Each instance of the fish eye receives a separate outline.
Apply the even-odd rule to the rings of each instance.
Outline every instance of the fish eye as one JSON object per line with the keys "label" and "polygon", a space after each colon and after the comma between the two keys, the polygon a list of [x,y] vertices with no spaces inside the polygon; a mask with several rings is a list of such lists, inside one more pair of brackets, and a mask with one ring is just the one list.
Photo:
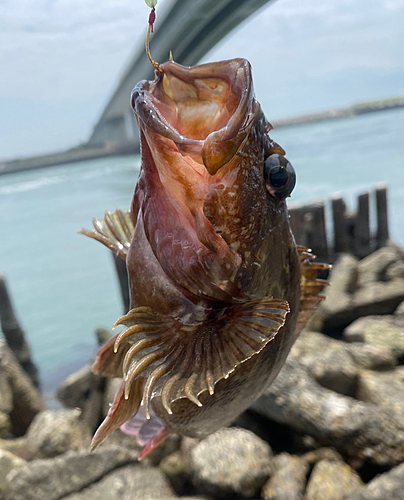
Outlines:
{"label": "fish eye", "polygon": [[294,188],[296,180],[295,172],[291,164],[284,156],[277,154],[272,154],[265,160],[264,167],[264,175],[268,192],[273,196],[279,199],[284,199],[290,195]]}

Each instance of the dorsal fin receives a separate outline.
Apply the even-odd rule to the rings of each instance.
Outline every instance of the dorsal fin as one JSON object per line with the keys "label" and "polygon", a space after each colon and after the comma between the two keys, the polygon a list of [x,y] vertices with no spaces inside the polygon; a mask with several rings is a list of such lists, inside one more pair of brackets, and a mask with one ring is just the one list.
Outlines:
{"label": "dorsal fin", "polygon": [[93,218],[94,231],[83,229],[78,233],[100,242],[121,258],[125,260],[128,252],[135,229],[131,219],[129,211],[122,212],[118,207],[115,212],[106,211],[103,219],[99,219]]}
{"label": "dorsal fin", "polygon": [[325,299],[324,290],[329,284],[328,277],[329,272],[332,266],[328,264],[315,262],[316,256],[312,254],[311,250],[302,246],[297,246],[300,263],[301,283],[300,281],[301,294],[300,303],[301,307],[301,311],[298,317],[295,333],[296,337],[298,336],[316,310],[319,303]]}

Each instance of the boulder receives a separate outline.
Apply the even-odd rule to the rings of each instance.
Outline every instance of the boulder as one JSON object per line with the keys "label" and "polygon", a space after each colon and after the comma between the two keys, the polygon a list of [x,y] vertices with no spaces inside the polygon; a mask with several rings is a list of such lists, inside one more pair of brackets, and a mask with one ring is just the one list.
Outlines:
{"label": "boulder", "polygon": [[14,470],[17,470],[23,467],[26,463],[26,461],[18,457],[7,451],[0,449],[0,494],[6,482],[6,477],[8,473]]}
{"label": "boulder", "polygon": [[226,428],[218,431],[204,439],[191,451],[191,465],[193,472],[193,482],[196,488],[201,490],[218,498],[225,498],[239,496],[250,498],[257,494],[270,475],[272,452],[268,444],[247,430],[236,428]]}
{"label": "boulder", "polygon": [[346,500],[402,500],[404,489],[404,462],[390,471],[378,476],[370,482],[358,493],[349,496]]}
{"label": "boulder", "polygon": [[394,264],[402,262],[402,252],[399,247],[392,244],[377,250],[363,259],[358,264],[358,283],[360,287],[365,287],[372,283],[379,281],[386,281],[389,277],[388,271]]}
{"label": "boulder", "polygon": [[396,309],[394,313],[394,314],[396,317],[397,318],[403,318],[404,320],[404,302],[401,302],[397,308]]}
{"label": "boulder", "polygon": [[393,369],[396,365],[397,361],[390,348],[383,346],[376,346],[361,342],[352,342],[346,346],[355,364],[360,368],[371,370],[386,370]]}
{"label": "boulder", "polygon": [[114,470],[108,474],[99,481],[76,493],[63,497],[63,500],[104,500],[108,499],[119,500],[147,500],[166,499],[177,498],[166,478],[159,469],[138,464],[130,464]]}
{"label": "boulder", "polygon": [[117,378],[106,378],[105,381],[105,387],[102,406],[102,413],[104,418],[105,418],[114,399],[116,393],[117,393],[123,379]]}
{"label": "boulder", "polygon": [[261,498],[264,500],[302,500],[306,484],[307,476],[309,469],[309,464],[305,458],[291,455],[283,453],[273,458],[272,467],[273,471],[271,477],[264,486],[261,492]]}
{"label": "boulder", "polygon": [[358,274],[358,267],[359,263],[357,259],[350,254],[340,254],[331,271],[330,282],[331,285],[327,295],[332,298],[336,298],[340,296],[340,294],[351,294],[355,292],[357,288]]}
{"label": "boulder", "polygon": [[79,419],[82,411],[78,410],[45,411],[36,416],[28,431],[27,438],[27,442],[29,450],[33,458],[51,458],[62,454],[70,450],[77,451],[83,449],[88,450],[91,442],[91,433],[87,425]]}
{"label": "boulder", "polygon": [[0,373],[0,412],[6,414],[6,415],[10,414],[13,408],[13,395],[10,383],[6,372],[1,370]]}
{"label": "boulder", "polygon": [[364,370],[360,372],[358,385],[357,398],[363,401],[390,407],[394,412],[402,412],[404,419],[404,367],[401,366],[392,371],[378,372]]}
{"label": "boulder", "polygon": [[397,278],[404,278],[404,263],[403,261],[399,261],[391,264],[387,269],[385,273],[385,277],[387,281]]}
{"label": "boulder", "polygon": [[345,500],[349,494],[355,493],[361,490],[364,486],[362,480],[354,470],[346,464],[342,462],[326,460],[322,460],[315,465],[307,485],[306,500]]}
{"label": "boulder", "polygon": [[365,287],[360,289],[354,294],[344,298],[344,300],[331,297],[328,295],[321,310],[323,326],[322,331],[329,333],[339,333],[354,321],[359,318],[371,315],[381,315],[392,314],[400,303],[404,300],[404,279],[397,278],[388,282],[371,282]]}
{"label": "boulder", "polygon": [[[67,377],[57,390],[56,395],[60,402],[68,408],[80,408],[82,411],[82,420],[86,422],[90,429],[94,432],[98,426],[102,418],[107,413],[103,414],[104,396],[106,381],[104,378],[94,375],[91,370],[92,360],[87,365]],[[99,348],[111,338],[111,334],[107,329],[99,328],[95,333]]]}
{"label": "boulder", "polygon": [[113,470],[128,464],[136,462],[138,454],[121,447],[111,448],[100,451],[88,452],[77,452],[71,451],[53,459],[36,460],[19,469],[8,474],[4,488],[2,500],[59,500],[72,493],[79,492],[101,479]]}
{"label": "boulder", "polygon": [[91,367],[87,365],[67,377],[58,388],[56,392],[56,397],[62,404],[68,408],[83,408],[84,404],[88,397],[88,394],[92,386],[92,381],[94,376],[91,371]]}
{"label": "boulder", "polygon": [[362,341],[376,347],[383,347],[389,349],[396,359],[401,359],[404,355],[404,329],[398,323],[396,316],[368,316],[357,320],[346,328],[343,333],[344,337],[347,342],[358,341]]}
{"label": "boulder", "polygon": [[164,473],[167,478],[168,478],[176,493],[180,495],[184,493],[191,480],[192,470],[189,460],[181,451],[177,451],[167,456],[160,462],[159,467]]}
{"label": "boulder", "polygon": [[31,380],[21,367],[13,354],[3,341],[0,340],[0,372],[2,375],[2,383],[5,399],[2,404],[10,408],[10,391],[12,395],[11,409],[7,410],[10,420],[12,434],[16,436],[22,436],[26,431],[36,414],[45,409],[44,405],[38,392]]}
{"label": "boulder", "polygon": [[294,345],[289,356],[290,359],[296,360],[307,369],[311,376],[322,386],[335,391],[341,394],[352,395],[355,393],[358,373],[358,369],[347,347],[346,343],[328,337],[320,333],[308,331],[304,331],[297,340]]}
{"label": "boulder", "polygon": [[368,461],[378,465],[389,466],[397,464],[404,460],[404,421],[399,413],[395,413],[389,409],[372,404],[361,402],[326,389],[317,384],[296,361],[287,360],[279,375],[260,398],[250,408],[267,418],[289,426],[298,431],[314,437],[319,443],[333,447],[344,455]]}
{"label": "boulder", "polygon": [[400,278],[396,278],[388,282],[379,282],[371,283],[365,287],[357,291],[354,295],[354,299],[352,305],[352,312],[358,317],[376,314],[382,315],[394,313],[397,307],[404,299],[404,279]]}
{"label": "boulder", "polygon": [[343,460],[342,456],[334,449],[325,447],[321,447],[314,450],[309,451],[302,457],[308,462],[311,467],[315,465],[316,463],[324,460],[342,462]]}
{"label": "boulder", "polygon": [[11,426],[11,423],[9,417],[6,413],[0,412],[0,438],[6,438],[9,434]]}
{"label": "boulder", "polygon": [[31,454],[28,449],[27,439],[25,435],[23,437],[11,439],[0,439],[0,450],[7,451],[25,460],[29,460],[31,458]]}

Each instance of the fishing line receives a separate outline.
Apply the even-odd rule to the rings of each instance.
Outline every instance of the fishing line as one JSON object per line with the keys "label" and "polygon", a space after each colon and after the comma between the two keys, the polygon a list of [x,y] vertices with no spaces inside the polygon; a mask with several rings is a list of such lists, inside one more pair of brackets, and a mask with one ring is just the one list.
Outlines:
{"label": "fishing line", "polygon": [[145,0],[146,5],[152,9],[149,16],[148,25],[148,29],[146,41],[146,52],[150,62],[157,71],[163,72],[158,63],[154,61],[151,55],[150,50],[149,44],[150,40],[150,34],[153,33],[153,26],[156,19],[156,15],[155,8],[157,4],[157,0]]}

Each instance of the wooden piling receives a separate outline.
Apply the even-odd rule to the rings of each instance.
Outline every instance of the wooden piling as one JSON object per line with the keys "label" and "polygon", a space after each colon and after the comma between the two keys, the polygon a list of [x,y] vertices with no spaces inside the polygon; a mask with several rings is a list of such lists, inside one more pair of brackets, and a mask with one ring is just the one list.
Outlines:
{"label": "wooden piling", "polygon": [[291,207],[289,210],[291,228],[297,244],[313,249],[318,258],[323,259],[328,259],[328,248],[326,232],[324,201],[316,201],[309,205]]}
{"label": "wooden piling", "polygon": [[387,193],[387,187],[383,185],[376,186],[375,192],[376,198],[377,222],[376,245],[377,249],[383,247],[389,239],[388,218]]}
{"label": "wooden piling", "polygon": [[39,387],[39,381],[38,370],[31,357],[31,350],[24,331],[21,327],[15,314],[9,293],[8,293],[5,276],[0,273],[0,322],[4,337],[8,346],[15,356],[21,366],[29,376],[36,387]]}
{"label": "wooden piling", "polygon": [[370,223],[369,214],[369,193],[364,193],[358,196],[357,213],[354,234],[354,253],[357,257],[362,258],[370,254],[372,250],[371,245]]}
{"label": "wooden piling", "polygon": [[349,245],[347,227],[347,220],[346,216],[347,214],[346,205],[342,197],[338,196],[333,197],[331,202],[332,206],[332,213],[334,228],[333,248],[335,254],[349,251]]}

